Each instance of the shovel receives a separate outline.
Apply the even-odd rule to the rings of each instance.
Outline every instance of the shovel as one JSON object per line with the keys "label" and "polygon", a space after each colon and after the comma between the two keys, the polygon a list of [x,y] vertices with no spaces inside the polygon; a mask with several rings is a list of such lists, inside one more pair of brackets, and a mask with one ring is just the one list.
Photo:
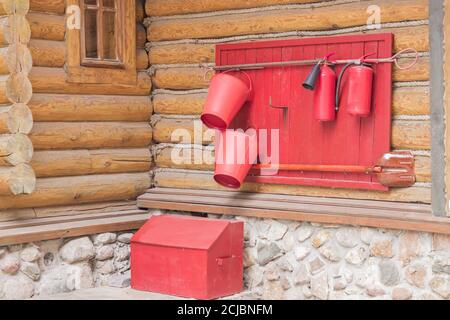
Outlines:
{"label": "shovel", "polygon": [[344,165],[307,165],[289,164],[271,165],[261,164],[254,167],[256,169],[277,169],[281,171],[307,171],[326,172],[349,173],[355,173],[376,175],[380,183],[387,187],[399,187],[397,188],[409,187],[415,184],[416,180],[414,169],[414,156],[409,152],[401,152],[387,153],[380,159],[376,165],[372,166]]}

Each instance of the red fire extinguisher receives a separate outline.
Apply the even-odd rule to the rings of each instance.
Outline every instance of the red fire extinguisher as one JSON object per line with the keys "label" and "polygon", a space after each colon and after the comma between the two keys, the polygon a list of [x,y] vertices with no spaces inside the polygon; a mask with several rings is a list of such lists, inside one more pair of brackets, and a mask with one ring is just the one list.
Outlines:
{"label": "red fire extinguisher", "polygon": [[314,90],[314,115],[317,120],[324,122],[334,121],[336,118],[336,83],[337,77],[335,72],[329,65],[328,58],[335,53],[331,53],[324,57],[313,69],[303,85],[303,87],[309,90]]}
{"label": "red fire extinguisher", "polygon": [[374,72],[371,64],[365,62],[366,58],[374,54],[374,53],[363,56],[357,60],[346,65],[342,70],[338,78],[338,81],[336,95],[336,110],[339,110],[340,98],[340,89],[342,80],[345,73],[348,69],[348,87],[347,110],[351,115],[362,117],[367,117],[371,114],[372,95]]}

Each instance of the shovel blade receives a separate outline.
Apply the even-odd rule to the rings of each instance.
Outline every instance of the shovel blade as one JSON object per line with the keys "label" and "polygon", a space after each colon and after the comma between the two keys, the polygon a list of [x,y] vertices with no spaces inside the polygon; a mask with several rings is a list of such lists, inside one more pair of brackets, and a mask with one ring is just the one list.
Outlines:
{"label": "shovel blade", "polygon": [[380,183],[385,186],[389,187],[393,187],[400,188],[410,187],[414,185],[416,181],[414,159],[414,155],[410,152],[400,152],[386,153],[379,161],[378,166],[382,168],[381,172],[377,173],[377,177]]}

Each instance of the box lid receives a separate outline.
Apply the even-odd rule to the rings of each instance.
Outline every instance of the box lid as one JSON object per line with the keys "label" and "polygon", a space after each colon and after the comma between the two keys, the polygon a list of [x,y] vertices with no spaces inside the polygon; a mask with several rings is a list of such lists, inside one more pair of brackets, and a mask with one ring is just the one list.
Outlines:
{"label": "box lid", "polygon": [[133,237],[131,241],[134,243],[172,247],[195,249],[209,249],[232,222],[226,220],[208,219],[175,215],[159,215],[157,216],[152,216],[148,221]]}

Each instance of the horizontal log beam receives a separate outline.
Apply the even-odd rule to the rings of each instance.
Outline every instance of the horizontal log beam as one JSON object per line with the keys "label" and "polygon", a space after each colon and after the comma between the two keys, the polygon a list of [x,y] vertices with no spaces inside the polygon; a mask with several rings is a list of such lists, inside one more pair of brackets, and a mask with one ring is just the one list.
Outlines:
{"label": "horizontal log beam", "polygon": [[10,0],[2,0],[2,5],[0,5],[0,15],[6,15],[14,13],[20,14],[24,14],[28,13],[28,10],[39,12],[56,14],[63,15],[65,12],[65,0],[28,0],[24,1]]}
{"label": "horizontal log beam", "polygon": [[[205,78],[206,68],[194,66],[184,67],[175,66],[158,68],[152,80],[155,87],[161,89],[184,90],[207,88],[210,80],[213,74],[212,72],[207,73]],[[393,74],[393,80],[399,82],[421,81],[425,81],[429,80],[429,57],[421,57],[415,66],[408,70],[402,70],[394,67]],[[399,60],[401,64],[407,64],[411,62],[409,58],[404,58]]]}
{"label": "horizontal log beam", "polygon": [[80,149],[119,148],[146,147],[152,142],[152,129],[148,123],[104,122],[81,123],[59,122],[36,122],[29,136],[34,146],[35,150],[55,150]]}
{"label": "horizontal log beam", "polygon": [[430,115],[429,91],[429,87],[421,86],[423,87],[406,87],[394,88],[393,93],[393,113],[395,116],[404,115],[414,115],[412,116]]}
{"label": "horizontal log beam", "polygon": [[163,118],[158,121],[153,121],[153,138],[155,142],[162,143],[193,143],[196,135],[198,140],[204,137],[202,141],[203,144],[209,144],[213,142],[214,136],[214,130],[210,129],[203,125],[199,119],[196,120],[199,129],[195,133],[194,122],[190,119],[171,119]]}
{"label": "horizontal log beam", "polygon": [[147,69],[149,66],[148,54],[146,50],[143,48],[138,48],[136,54],[136,68],[138,71],[142,71]]}
{"label": "horizontal log beam", "polygon": [[47,220],[44,224],[39,224],[43,219],[33,219],[17,222],[17,225],[21,223],[27,226],[9,226],[4,228],[0,224],[0,245],[9,245],[56,239],[70,238],[102,233],[109,232],[113,232],[139,229],[149,219],[150,215],[147,211],[134,209],[127,212],[123,211],[91,214],[89,220],[82,216],[66,217],[67,218],[57,217]]}
{"label": "horizontal log beam", "polygon": [[151,164],[151,154],[148,148],[142,149],[115,149],[93,150],[48,151],[37,151],[34,155],[31,164],[38,178],[49,177],[72,176],[78,176],[96,174],[125,173],[140,172],[149,172]]}
{"label": "horizontal log beam", "polygon": [[205,79],[206,68],[196,67],[173,67],[175,68],[169,67],[171,68],[165,68],[157,69],[152,81],[155,87],[163,89],[184,90],[194,89],[207,88],[212,77],[212,72],[208,72]]}
{"label": "horizontal log beam", "polygon": [[66,42],[62,41],[47,40],[35,39],[31,39],[29,46],[33,58],[33,62],[34,66],[53,67],[63,67],[65,63],[66,57]]}
{"label": "horizontal log beam", "polygon": [[146,43],[147,41],[147,37],[146,30],[142,23],[137,23],[136,26],[136,44],[137,48],[145,48]]}
{"label": "horizontal log beam", "polygon": [[309,3],[320,2],[320,0],[248,0],[244,1],[240,0],[227,0],[221,1],[199,0],[147,0],[145,4],[145,10],[148,16],[166,16],[192,13],[209,12],[223,10],[254,8],[274,5],[289,4],[305,4]]}
{"label": "horizontal log beam", "polygon": [[27,16],[27,20],[29,21],[31,28],[31,38],[36,39],[53,40],[60,41],[64,41],[66,28],[64,15],[50,15],[45,13],[31,12]]}
{"label": "horizontal log beam", "polygon": [[12,134],[8,135],[0,135],[0,166],[15,166],[19,164],[26,163],[30,162],[33,154],[33,146],[31,141],[26,135],[22,134]]}
{"label": "horizontal log beam", "polygon": [[[286,9],[271,10],[259,12],[235,14],[229,13],[219,16],[203,17],[197,17],[189,19],[177,18],[152,21],[148,30],[147,36],[149,41],[171,40],[201,38],[215,38],[251,34],[258,34],[298,30],[309,31],[339,29],[366,25],[368,17],[367,10],[368,4],[364,2],[356,3],[341,4],[316,8]],[[428,19],[428,0],[399,0],[394,3],[390,0],[381,0],[376,3],[383,14],[383,23],[404,21],[423,20]]]}
{"label": "horizontal log beam", "polygon": [[136,0],[136,22],[138,22],[142,23],[146,15],[145,10],[145,0]]}
{"label": "horizontal log beam", "polygon": [[29,76],[35,93],[50,93],[73,94],[100,94],[123,95],[128,95],[149,96],[151,89],[151,83],[149,75],[145,72],[138,72],[137,81],[136,85],[106,84],[88,84],[70,83],[66,81],[67,75],[63,68],[34,67]]}
{"label": "horizontal log beam", "polygon": [[[209,144],[213,142],[214,136],[214,131],[203,126],[202,132],[194,132],[194,122],[190,119],[181,119],[163,118],[158,121],[154,121],[154,129],[153,136],[155,141],[159,143],[177,143],[184,139],[183,143],[194,143],[194,137],[201,138],[202,133],[204,137],[203,144]],[[397,120],[393,122],[392,131],[392,146],[397,149],[410,149],[417,150],[430,149],[431,144],[430,129],[430,121],[417,121]],[[182,136],[183,133],[190,134],[190,140],[188,135]],[[200,120],[195,120],[199,122]]]}
{"label": "horizontal log beam", "polygon": [[[208,93],[193,93],[179,94],[161,93],[155,95],[153,99],[154,112],[158,114],[177,115],[197,115],[202,113],[207,94]],[[429,100],[429,88],[423,86],[421,87],[406,87],[394,88],[393,93],[393,112],[395,116],[404,115],[430,115]]]}
{"label": "horizontal log beam", "polygon": [[14,196],[22,194],[29,194],[34,191],[36,182],[36,178],[33,171],[30,166],[24,164],[20,164],[14,167],[0,167],[0,195],[12,195]]}
{"label": "horizontal log beam", "polygon": [[[182,148],[178,147],[167,146],[167,147],[159,149],[155,152],[155,163],[156,167],[161,168],[188,169],[187,170],[214,171],[214,163],[205,160],[209,159],[214,159],[214,150],[210,149],[200,149],[201,146],[193,146],[193,148],[187,147]],[[431,182],[431,158],[424,156],[415,156],[415,169],[416,177],[418,182]],[[202,160],[203,163],[197,164],[195,162],[195,157]],[[180,161],[185,158],[184,162]]]}
{"label": "horizontal log beam", "polygon": [[[62,68],[66,61],[66,50],[67,44],[63,41],[46,40],[36,39],[32,39],[30,42],[30,50],[32,55],[33,61],[33,65],[39,67],[49,67]],[[148,57],[146,49],[138,49],[136,53],[136,62],[137,70],[144,70],[148,68]],[[1,59],[2,55],[0,50],[0,73],[2,70],[2,61]]]}
{"label": "horizontal log beam", "polygon": [[413,149],[420,150],[424,149],[429,150],[431,147],[431,130],[429,121],[411,121],[397,120],[393,122],[392,129],[392,144],[393,148],[404,149]]}
{"label": "horizontal log beam", "polygon": [[[419,187],[402,188],[398,189],[394,188],[387,192],[383,192],[359,190],[334,189],[328,188],[310,187],[294,185],[281,185],[267,184],[245,183],[241,191],[248,192],[295,195],[322,197],[348,198],[353,199],[378,200],[401,202],[412,202],[431,203],[431,188]],[[167,169],[155,172],[154,181],[155,185],[159,187],[169,188],[192,189],[217,190],[226,190],[215,182],[213,178],[212,173],[208,172],[181,171]]]}
{"label": "horizontal log beam", "polygon": [[167,114],[194,115],[202,113],[205,101],[206,101],[207,93],[192,93],[190,94],[185,94],[181,95],[175,94],[155,94],[153,100],[154,112],[158,114]]}
{"label": "horizontal log beam", "polygon": [[28,105],[32,112],[35,121],[45,122],[64,121],[68,122],[75,121],[117,121],[140,122],[148,122],[152,113],[152,104],[149,96],[122,96],[100,95],[92,95],[88,96],[84,95],[66,94],[49,94],[35,93]]}
{"label": "horizontal log beam", "polygon": [[148,173],[136,173],[132,174],[115,174],[51,178],[45,178],[37,179],[35,191],[31,194],[27,195],[11,196],[0,196],[0,210],[40,207],[57,206],[78,204],[100,202],[126,200],[131,200],[142,194],[150,187],[151,181],[150,177]]}
{"label": "horizontal log beam", "polygon": [[35,11],[49,13],[63,15],[65,12],[65,0],[30,0],[30,9],[31,11]]}
{"label": "horizontal log beam", "polygon": [[32,114],[30,110],[27,105],[19,103],[20,104],[12,104],[14,105],[0,107],[0,134],[4,134],[17,133],[27,134],[31,131],[33,124],[33,119]]}
{"label": "horizontal log beam", "polygon": [[[154,45],[150,47],[149,54],[149,59],[151,64],[178,64],[211,63],[215,62],[215,43],[184,43],[180,44]],[[414,48],[419,52],[429,52],[429,47],[428,34],[429,30],[427,25],[420,26],[375,30],[368,31],[364,33],[366,34],[392,32],[394,35],[394,50],[397,52],[409,48]],[[277,40],[281,38],[274,39],[264,39],[267,40]],[[360,33],[348,33],[351,34],[362,34]]]}

